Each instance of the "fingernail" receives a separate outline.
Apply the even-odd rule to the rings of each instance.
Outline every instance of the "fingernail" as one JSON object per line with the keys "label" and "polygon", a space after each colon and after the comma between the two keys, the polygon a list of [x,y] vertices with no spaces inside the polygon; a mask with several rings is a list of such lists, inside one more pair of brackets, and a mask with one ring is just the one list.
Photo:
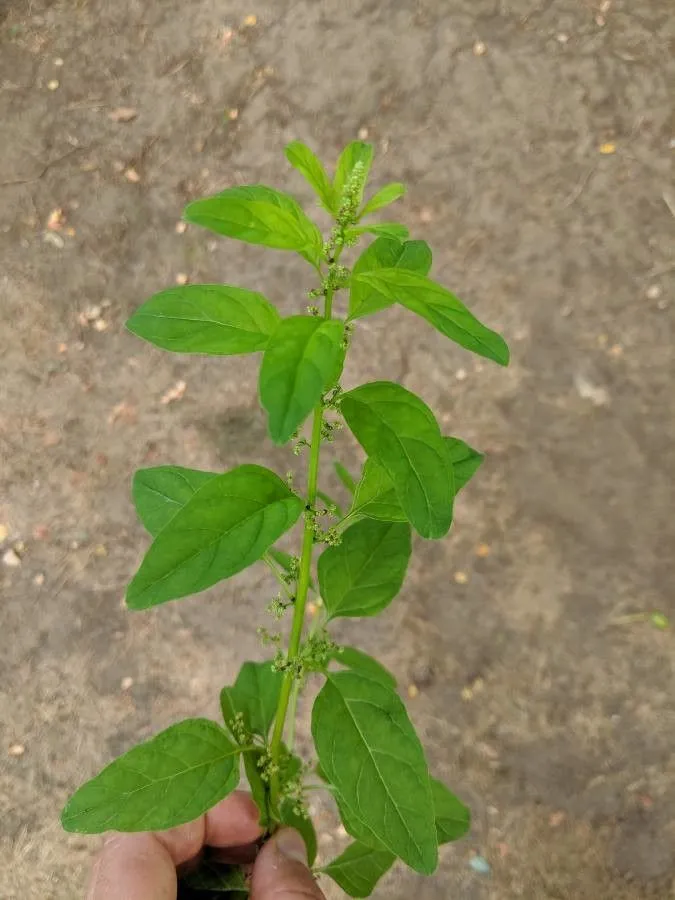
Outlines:
{"label": "fingernail", "polygon": [[286,828],[279,832],[276,842],[279,853],[285,857],[294,861],[299,862],[306,866],[308,861],[306,849],[304,841],[299,833],[295,830],[291,828]]}

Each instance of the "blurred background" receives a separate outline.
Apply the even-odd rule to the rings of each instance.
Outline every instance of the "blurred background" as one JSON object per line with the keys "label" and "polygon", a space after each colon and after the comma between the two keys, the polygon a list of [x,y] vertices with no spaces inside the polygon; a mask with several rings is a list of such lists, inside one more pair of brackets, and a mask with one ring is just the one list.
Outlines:
{"label": "blurred background", "polygon": [[[124,319],[145,297],[176,282],[223,281],[263,291],[285,314],[304,308],[312,270],[291,255],[226,241],[179,222],[185,202],[237,183],[260,182],[293,192],[312,210],[308,188],[282,156],[285,143],[302,138],[330,165],[346,142],[359,136],[375,144],[374,184],[404,180],[410,193],[390,214],[434,247],[433,277],[452,288],[483,321],[507,337],[514,360],[507,371],[463,352],[401,307],[358,326],[346,386],[378,377],[398,380],[424,397],[450,432],[487,453],[487,462],[458,502],[454,531],[444,542],[418,542],[404,592],[380,620],[341,624],[339,634],[375,653],[395,672],[434,768],[474,810],[470,837],[443,850],[439,874],[428,881],[398,868],[377,888],[378,897],[468,900],[636,900],[672,897],[675,884],[674,556],[675,520],[674,326],[675,122],[673,107],[675,16],[667,0],[160,0],[0,2],[0,368],[0,854],[0,897],[69,900],[80,895],[96,840],[62,834],[57,814],[70,791],[131,744],[188,715],[217,715],[217,694],[245,658],[263,658],[254,630],[276,588],[261,565],[198,597],[139,614],[124,611],[122,593],[148,542],[129,502],[130,475],[139,466],[167,462],[214,469],[254,460],[284,472],[299,465],[288,449],[271,448],[256,397],[257,358],[203,359],[162,354],[124,332]],[[329,804],[315,806],[324,860],[345,842]],[[330,452],[356,469],[359,449],[345,434]],[[307,703],[302,709],[301,747],[307,748]],[[326,485],[336,488],[326,454]]]}

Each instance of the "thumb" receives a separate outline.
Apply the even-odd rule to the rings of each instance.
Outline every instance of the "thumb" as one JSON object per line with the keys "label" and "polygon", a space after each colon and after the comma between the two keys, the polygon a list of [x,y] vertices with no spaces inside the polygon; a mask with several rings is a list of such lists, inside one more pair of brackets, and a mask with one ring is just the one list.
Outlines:
{"label": "thumb", "polygon": [[251,900],[326,900],[318,886],[307,864],[307,856],[304,841],[298,832],[290,828],[282,828],[265,845],[258,856],[254,866],[251,884]]}

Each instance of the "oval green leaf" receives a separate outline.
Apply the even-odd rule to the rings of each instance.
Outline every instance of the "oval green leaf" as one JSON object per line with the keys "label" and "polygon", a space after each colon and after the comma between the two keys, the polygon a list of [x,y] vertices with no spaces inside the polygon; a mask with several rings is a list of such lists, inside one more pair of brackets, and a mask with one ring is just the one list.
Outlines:
{"label": "oval green leaf", "polygon": [[358,279],[371,287],[392,302],[398,302],[426,320],[445,336],[468,350],[506,366],[509,361],[508,345],[500,335],[484,326],[464,305],[456,296],[437,283],[419,274],[397,268],[390,268],[359,275]]}
{"label": "oval green leaf", "polygon": [[451,524],[454,493],[453,472],[438,425],[431,411],[421,399],[401,386],[391,382],[374,382],[357,388],[342,397],[341,411],[348,425],[369,456],[375,457],[385,470],[392,482],[399,500],[408,520],[424,538],[439,538],[447,534]]}
{"label": "oval green leaf", "polygon": [[212,479],[200,488],[157,536],[127,590],[127,605],[133,609],[141,609],[199,592],[241,571],[260,558],[271,545],[296,522],[302,511],[303,503],[276,474],[260,466],[243,465]]}
{"label": "oval green leaf", "polygon": [[319,871],[332,878],[347,895],[354,898],[365,898],[371,895],[377,883],[381,878],[392,866],[396,859],[395,855],[385,849],[373,849],[360,842],[356,841],[349,845],[344,852],[334,859]]}
{"label": "oval green leaf", "polygon": [[397,682],[393,675],[380,663],[375,659],[357,648],[350,646],[341,646],[333,653],[333,660],[340,665],[378,681],[395,690]]}
{"label": "oval green leaf", "polygon": [[454,841],[462,837],[468,832],[471,822],[470,811],[441,781],[435,778],[431,778],[431,788],[434,804],[438,843],[442,844]]}
{"label": "oval green leaf", "polygon": [[400,223],[386,223],[375,223],[350,227],[345,232],[347,237],[357,237],[367,233],[379,236],[387,236],[402,241],[409,237],[409,231],[407,227]]}
{"label": "oval green leaf", "polygon": [[322,205],[329,213],[333,214],[337,212],[337,200],[335,191],[321,162],[308,146],[299,141],[293,141],[285,149],[285,155],[290,163],[306,180],[316,193]]}
{"label": "oval green leaf", "polygon": [[484,455],[474,449],[460,439],[452,437],[445,437],[444,440],[449,459],[453,467],[455,486],[457,494],[466,485],[480,467],[484,460]]}
{"label": "oval green leaf", "polygon": [[[366,460],[361,477],[356,487],[354,498],[348,518],[365,516],[383,521],[394,522],[407,520],[387,472],[376,459],[370,457]],[[460,439],[449,437],[443,437],[448,459],[452,465],[454,477],[454,489],[457,495],[468,482],[483,462],[484,456]]]}
{"label": "oval green leaf", "polygon": [[232,730],[232,723],[237,713],[241,714],[246,730],[262,737],[266,738],[275,716],[283,678],[282,674],[274,669],[271,661],[264,662],[245,662],[242,666],[233,686],[223,688],[221,692],[221,708],[224,720],[229,729]]}
{"label": "oval green leaf", "polygon": [[338,320],[325,320],[310,316],[294,316],[283,320],[271,338],[264,355],[260,371],[259,390],[261,404],[268,414],[270,435],[276,444],[286,443],[302,424],[321,398],[324,392],[336,382],[339,377],[344,359],[343,335],[345,326]]}
{"label": "oval green leaf", "polygon": [[308,815],[298,813],[296,809],[297,801],[289,799],[285,799],[280,806],[280,816],[281,824],[295,829],[300,833],[305,843],[309,865],[313,866],[317,853],[317,837],[313,823],[311,819]]}
{"label": "oval green leaf", "polygon": [[62,813],[61,822],[66,831],[93,834],[112,830],[130,832],[168,829],[197,818],[234,790],[239,780],[239,750],[220,727],[206,719],[196,718],[177,723],[148,741],[138,745],[103,769],[99,775],[86,783],[71,797]]}
{"label": "oval green leaf", "polygon": [[197,353],[213,355],[237,355],[263,350],[267,344],[270,336],[278,326],[281,316],[262,294],[227,285],[207,284],[172,288],[154,295],[135,312],[126,323],[128,330],[158,347],[179,353]]}
{"label": "oval green leaf", "polygon": [[182,507],[191,499],[198,489],[219,474],[175,466],[158,466],[137,470],[134,475],[132,485],[132,497],[140,520],[151,535],[156,536]]}
{"label": "oval green leaf", "polygon": [[374,457],[369,457],[364,466],[361,478],[356,487],[353,503],[349,516],[363,516],[388,522],[405,522],[407,519],[399,501],[390,478],[383,466]]}
{"label": "oval green leaf", "polygon": [[392,183],[386,185],[374,194],[366,203],[360,213],[360,219],[394,202],[402,197],[406,192],[406,186],[400,183]]}
{"label": "oval green leaf", "polygon": [[426,242],[418,240],[402,242],[393,238],[384,236],[378,238],[364,250],[354,264],[350,288],[349,311],[349,319],[355,319],[378,311],[392,305],[393,301],[359,279],[359,275],[385,268],[401,268],[426,275],[431,268],[432,258],[431,250]]}
{"label": "oval green leaf", "polygon": [[421,874],[431,874],[437,866],[437,840],[429,775],[422,747],[398,695],[391,689],[376,681],[351,672],[327,674],[326,682],[315,700],[312,716],[312,733],[322,772],[351,810],[387,849]]}
{"label": "oval green leaf", "polygon": [[350,494],[354,493],[356,482],[351,474],[341,462],[335,460],[334,465],[334,469],[338,478],[342,484]]}
{"label": "oval green leaf", "polygon": [[328,547],[320,556],[318,562],[318,576],[321,595],[329,618],[371,616],[375,615],[387,607],[400,590],[405,576],[411,552],[411,533],[408,523],[379,522],[373,519],[365,519],[347,528],[339,545]]}
{"label": "oval green leaf", "polygon": [[215,233],[250,243],[281,249],[294,250],[302,255],[315,266],[320,265],[322,246],[321,233],[295,200],[288,195],[262,185],[251,185],[230,188],[214,196],[196,201],[188,205],[184,212],[185,220],[209,229]]}

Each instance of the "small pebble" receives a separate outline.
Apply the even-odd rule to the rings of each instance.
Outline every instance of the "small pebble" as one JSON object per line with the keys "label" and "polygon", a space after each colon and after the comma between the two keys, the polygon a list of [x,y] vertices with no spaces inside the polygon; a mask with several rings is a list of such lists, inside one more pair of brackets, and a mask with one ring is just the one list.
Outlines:
{"label": "small pebble", "polygon": [[361,127],[358,132],[358,136],[359,140],[365,141],[368,139],[369,135],[369,131],[367,127]]}
{"label": "small pebble", "polygon": [[187,284],[188,280],[188,275],[185,273],[178,273],[175,277],[175,283],[182,286]]}
{"label": "small pebble", "polygon": [[613,155],[616,151],[616,144],[613,142],[606,142],[601,144],[599,148],[599,153],[603,155]]}
{"label": "small pebble", "polygon": [[463,571],[458,571],[454,573],[454,581],[458,584],[463,585],[468,583],[469,578],[467,573]]}
{"label": "small pebble", "polygon": [[565,45],[569,40],[569,35],[566,34],[561,32],[556,35],[556,39],[561,45]]}
{"label": "small pebble", "polygon": [[407,694],[410,699],[415,699],[419,694],[419,688],[414,684],[410,684],[407,689]]}
{"label": "small pebble", "polygon": [[455,376],[458,381],[464,381],[467,377],[467,371],[463,368],[461,368],[456,371]]}
{"label": "small pebble", "polygon": [[21,566],[21,560],[13,548],[10,548],[4,553],[2,558],[4,565],[11,568],[15,568]]}
{"label": "small pebble", "polygon": [[660,297],[662,293],[662,287],[658,284],[652,284],[647,288],[646,295],[648,299],[652,300],[656,300]]}
{"label": "small pebble", "polygon": [[64,65],[64,61],[62,58],[58,57],[54,59],[53,64],[57,67],[61,67]]}
{"label": "small pebble", "polygon": [[257,16],[253,14],[248,14],[244,19],[242,23],[243,27],[252,27],[256,26],[258,21]]}
{"label": "small pebble", "polygon": [[8,530],[7,526],[1,523],[0,524],[0,543],[4,542],[8,536]]}
{"label": "small pebble", "polygon": [[38,573],[33,577],[33,582],[36,586],[41,587],[45,581],[45,577],[44,573]]}
{"label": "small pebble", "polygon": [[476,547],[475,554],[480,558],[485,558],[489,556],[490,552],[490,546],[485,543],[481,543]]}
{"label": "small pebble", "polygon": [[609,348],[608,352],[611,357],[617,358],[623,355],[624,349],[620,344],[615,344]]}
{"label": "small pebble", "polygon": [[23,756],[26,750],[25,745],[19,743],[15,743],[10,745],[7,752],[9,756],[17,758]]}
{"label": "small pebble", "polygon": [[60,84],[58,80],[54,79],[51,79],[47,84],[47,88],[51,91],[55,91],[59,88]]}
{"label": "small pebble", "polygon": [[97,544],[93,551],[95,557],[102,558],[107,557],[108,553],[106,547],[102,544]]}
{"label": "small pebble", "polygon": [[491,874],[491,867],[487,860],[482,855],[477,855],[470,858],[469,864],[472,870],[478,874],[486,876]]}
{"label": "small pebble", "polygon": [[235,121],[238,119],[239,115],[239,110],[236,108],[231,108],[228,112],[228,117],[230,121]]}
{"label": "small pebble", "polygon": [[183,221],[178,221],[175,226],[175,230],[177,234],[184,234],[187,229],[187,223]]}
{"label": "small pebble", "polygon": [[133,678],[129,676],[125,676],[120,682],[120,686],[123,691],[127,691],[133,686],[134,682]]}
{"label": "small pebble", "polygon": [[487,52],[487,48],[486,44],[482,41],[479,40],[474,43],[473,48],[473,54],[478,57],[484,56]]}
{"label": "small pebble", "polygon": [[138,172],[133,168],[131,167],[126,169],[125,174],[126,179],[130,182],[135,184],[140,182],[141,178]]}
{"label": "small pebble", "polygon": [[101,319],[97,319],[94,323],[93,328],[98,332],[104,332],[108,327],[108,321]]}

